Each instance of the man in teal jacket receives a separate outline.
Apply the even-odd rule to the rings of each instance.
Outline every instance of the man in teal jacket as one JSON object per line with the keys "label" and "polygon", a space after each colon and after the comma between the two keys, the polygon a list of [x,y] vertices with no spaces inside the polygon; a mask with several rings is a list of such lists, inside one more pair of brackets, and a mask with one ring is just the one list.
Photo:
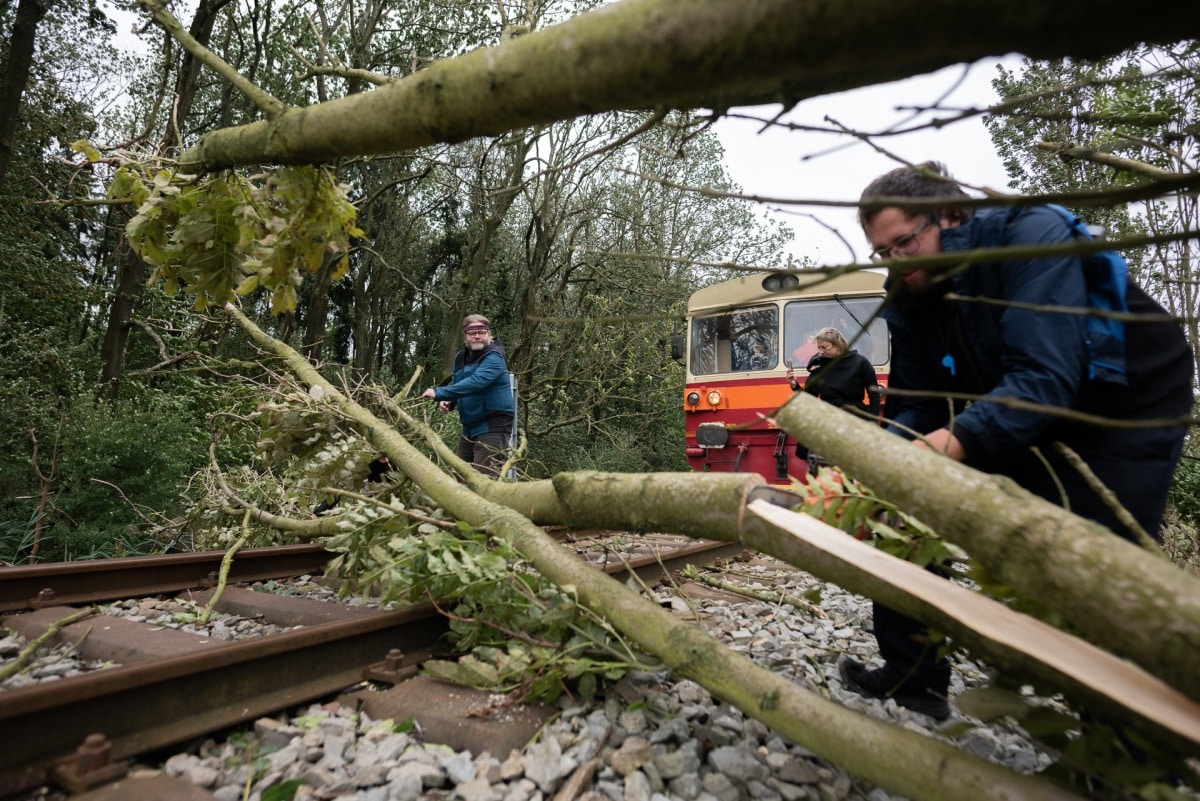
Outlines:
{"label": "man in teal jacket", "polygon": [[455,356],[451,384],[425,390],[423,397],[437,400],[442,412],[449,412],[457,407],[462,425],[462,432],[455,453],[485,475],[495,477],[502,465],[515,420],[515,406],[503,346],[491,337],[489,320],[482,315],[473,314],[464,318],[463,325],[465,348]]}

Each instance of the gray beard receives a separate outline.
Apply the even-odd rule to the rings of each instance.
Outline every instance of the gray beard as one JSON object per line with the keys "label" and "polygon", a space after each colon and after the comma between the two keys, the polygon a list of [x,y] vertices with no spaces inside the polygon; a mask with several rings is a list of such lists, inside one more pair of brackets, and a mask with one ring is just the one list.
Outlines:
{"label": "gray beard", "polygon": [[483,349],[487,346],[487,343],[475,342],[466,343],[468,350],[475,351],[479,351]]}

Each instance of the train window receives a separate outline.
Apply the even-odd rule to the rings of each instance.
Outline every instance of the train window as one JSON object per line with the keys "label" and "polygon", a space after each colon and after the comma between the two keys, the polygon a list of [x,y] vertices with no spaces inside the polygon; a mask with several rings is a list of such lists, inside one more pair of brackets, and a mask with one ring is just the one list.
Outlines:
{"label": "train window", "polygon": [[784,310],[784,353],[799,368],[805,367],[817,351],[811,337],[824,327],[835,327],[843,333],[851,347],[869,358],[874,365],[885,365],[889,362],[890,350],[886,322],[878,318],[870,322],[866,332],[862,333],[862,325],[869,321],[884,299],[878,297],[837,299],[835,300],[805,300],[789,302]]}
{"label": "train window", "polygon": [[690,369],[693,374],[700,375],[775,369],[779,363],[778,328],[778,309],[774,306],[761,306],[692,320],[690,336]]}

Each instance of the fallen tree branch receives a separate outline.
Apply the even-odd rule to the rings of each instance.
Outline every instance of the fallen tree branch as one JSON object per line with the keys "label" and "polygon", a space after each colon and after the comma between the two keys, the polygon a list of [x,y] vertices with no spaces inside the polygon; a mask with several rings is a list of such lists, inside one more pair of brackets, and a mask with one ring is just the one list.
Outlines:
{"label": "fallen tree branch", "polygon": [[[286,345],[269,337],[230,304],[225,309],[256,342],[276,353],[303,382],[323,387],[326,397],[360,425],[366,437],[449,514],[510,543],[530,564],[558,587],[571,587],[581,603],[610,621],[624,636],[661,660],[674,675],[695,680],[713,694],[759,720],[786,737],[867,780],[914,799],[957,801],[961,799],[1069,799],[1077,796],[1042,779],[1025,776],[942,743],[848,709],[792,683],[722,645],[706,633],[580,560],[519,512],[484,499],[439,470],[391,427],[342,394],[300,355]],[[702,506],[692,499],[692,510]]]}

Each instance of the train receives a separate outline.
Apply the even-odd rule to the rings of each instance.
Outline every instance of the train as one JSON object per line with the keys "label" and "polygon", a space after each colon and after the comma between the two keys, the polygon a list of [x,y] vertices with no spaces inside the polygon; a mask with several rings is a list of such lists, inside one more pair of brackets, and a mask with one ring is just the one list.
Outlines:
{"label": "train", "polygon": [[690,295],[686,320],[687,329],[679,350],[686,372],[683,402],[685,417],[685,458],[694,471],[758,473],[773,484],[788,486],[793,477],[804,478],[809,464],[795,455],[796,441],[774,423],[772,415],[793,393],[785,377],[790,359],[799,383],[806,381],[808,363],[816,348],[810,337],[825,326],[839,328],[854,349],[867,356],[875,368],[881,386],[886,386],[890,361],[890,345],[886,322],[877,314],[885,298],[885,269],[871,268],[837,274],[803,271],[752,273],[703,288]]}

